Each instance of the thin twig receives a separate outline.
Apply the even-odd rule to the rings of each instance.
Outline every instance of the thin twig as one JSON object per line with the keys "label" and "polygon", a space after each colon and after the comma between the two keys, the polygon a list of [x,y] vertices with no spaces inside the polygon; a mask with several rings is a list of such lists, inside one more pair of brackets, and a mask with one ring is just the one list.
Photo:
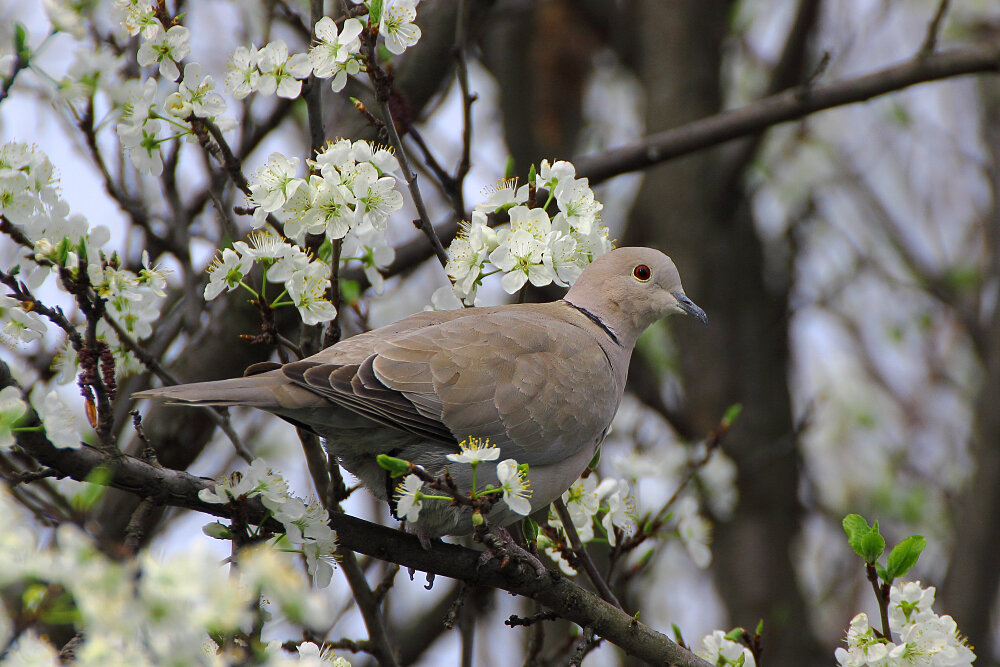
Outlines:
{"label": "thin twig", "polygon": [[920,55],[925,56],[935,52],[941,29],[950,7],[950,0],[940,0],[934,16],[928,25],[926,35],[919,52]]}
{"label": "thin twig", "polygon": [[462,154],[453,179],[455,190],[453,197],[455,208],[459,219],[464,219],[465,208],[463,187],[465,179],[471,167],[471,150],[473,123],[471,108],[478,96],[470,93],[466,51],[468,43],[468,5],[467,0],[459,0],[459,4],[456,19],[456,75],[461,89],[463,104],[463,119]]}
{"label": "thin twig", "polygon": [[362,33],[362,48],[365,58],[368,73],[373,83],[376,93],[376,100],[384,122],[390,144],[393,148],[419,217],[413,224],[426,236],[442,266],[446,266],[448,255],[435,231],[430,219],[417,183],[417,176],[409,162],[405,148],[397,130],[388,101],[391,95],[391,81],[379,63],[375,51],[375,35],[370,28]]}
{"label": "thin twig", "polygon": [[[155,357],[136,341],[112,318],[105,316],[104,320],[115,332],[120,343],[136,356],[149,370],[166,384],[171,385],[183,384],[183,382],[166,370]],[[225,408],[206,406],[201,406],[232,443],[237,454],[248,463],[252,463],[253,457],[242,443],[240,438],[233,426]]]}
{"label": "thin twig", "polygon": [[603,599],[619,608],[623,609],[621,604],[597,569],[580,539],[567,508],[561,497],[555,500],[553,504],[576,555],[594,586]]}

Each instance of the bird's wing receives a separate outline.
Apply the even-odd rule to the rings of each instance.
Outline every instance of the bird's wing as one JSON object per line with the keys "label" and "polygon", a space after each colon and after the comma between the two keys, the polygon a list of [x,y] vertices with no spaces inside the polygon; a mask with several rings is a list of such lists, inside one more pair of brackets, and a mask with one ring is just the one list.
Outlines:
{"label": "bird's wing", "polygon": [[470,436],[486,438],[503,449],[504,456],[535,465],[551,463],[593,444],[615,414],[620,394],[611,366],[592,331],[552,315],[552,309],[526,307],[498,310],[455,319],[380,340],[368,357],[358,364],[323,364],[308,360],[287,365],[283,371],[293,382],[378,422],[451,444]]}

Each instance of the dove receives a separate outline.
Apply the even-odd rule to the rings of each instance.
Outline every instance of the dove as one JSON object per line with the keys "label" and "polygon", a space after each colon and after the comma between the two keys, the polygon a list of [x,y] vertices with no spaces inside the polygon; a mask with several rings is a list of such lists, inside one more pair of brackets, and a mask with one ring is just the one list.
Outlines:
{"label": "dove", "polygon": [[[678,272],[670,257],[652,248],[622,247],[603,254],[586,267],[561,301],[422,312],[342,341],[310,357],[282,365],[270,361],[249,367],[245,377],[151,389],[133,394],[133,398],[152,398],[189,406],[248,406],[272,413],[323,438],[329,451],[378,498],[393,503],[395,480],[375,461],[378,454],[387,454],[424,467],[430,474],[441,475],[446,467],[461,490],[472,488],[471,466],[449,462],[445,456],[459,452],[458,443],[472,436],[500,449],[500,461],[511,458],[528,467],[532,512],[545,507],[568,489],[584,471],[607,434],[622,399],[630,358],[638,337],[652,322],[674,313],[685,313],[706,324],[706,313],[685,295]],[[424,501],[418,519],[406,526],[423,540],[472,532],[471,510],[442,501]],[[508,526],[522,518],[499,500],[486,519],[492,525]],[[481,462],[477,470],[476,489],[499,485],[495,462]]]}

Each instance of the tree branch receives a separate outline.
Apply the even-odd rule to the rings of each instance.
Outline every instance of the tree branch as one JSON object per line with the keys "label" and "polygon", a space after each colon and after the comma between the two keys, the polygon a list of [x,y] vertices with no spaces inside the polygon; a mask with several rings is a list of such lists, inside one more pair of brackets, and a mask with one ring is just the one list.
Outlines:
{"label": "tree branch", "polygon": [[756,133],[774,125],[797,119],[818,111],[863,101],[919,84],[967,74],[1000,71],[1000,44],[985,44],[918,56],[900,64],[865,75],[828,84],[796,88],[765,98],[741,108],[723,112],[662,132],[648,136],[642,142],[599,154],[580,157],[575,160],[578,177],[588,177],[592,185],[620,174],[645,168],[740,137]]}

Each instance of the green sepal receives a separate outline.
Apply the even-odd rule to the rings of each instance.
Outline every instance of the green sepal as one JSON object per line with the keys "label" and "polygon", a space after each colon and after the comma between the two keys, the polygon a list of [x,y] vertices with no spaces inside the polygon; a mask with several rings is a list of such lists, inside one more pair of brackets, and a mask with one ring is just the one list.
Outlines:
{"label": "green sepal", "polygon": [[379,466],[390,472],[392,477],[399,477],[410,473],[410,462],[383,454],[379,454],[376,459]]}

